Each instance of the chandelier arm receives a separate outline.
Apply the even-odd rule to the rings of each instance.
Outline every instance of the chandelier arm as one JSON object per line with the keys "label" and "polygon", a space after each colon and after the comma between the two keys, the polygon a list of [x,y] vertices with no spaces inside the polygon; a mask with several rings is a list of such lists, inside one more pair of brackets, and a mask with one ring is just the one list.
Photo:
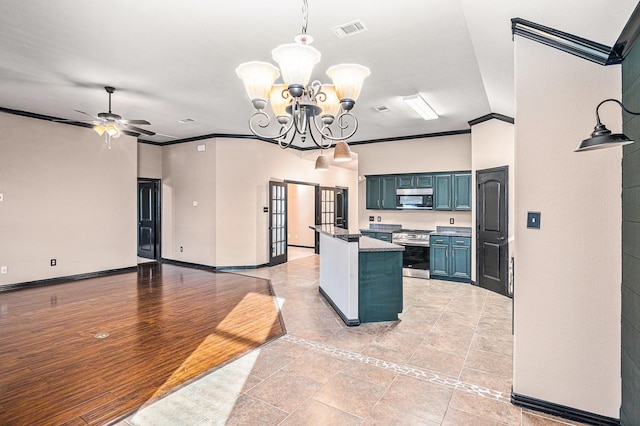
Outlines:
{"label": "chandelier arm", "polygon": [[262,139],[274,141],[278,140],[287,134],[291,129],[293,125],[292,120],[287,124],[281,127],[281,132],[274,136],[269,136],[262,134],[254,128],[252,121],[257,117],[260,117],[267,120],[265,121],[267,122],[261,121],[257,123],[259,127],[264,129],[270,125],[271,120],[267,113],[263,111],[257,111],[250,117],[249,122],[249,127],[253,134]]}
{"label": "chandelier arm", "polygon": [[[315,120],[316,119],[309,119],[314,121],[314,126],[318,131],[320,133],[321,137],[320,143],[318,143],[316,139],[312,130],[311,126],[309,126],[309,131],[308,133],[315,145],[322,150],[323,149],[328,149],[331,147],[332,141],[326,138],[324,133],[320,131]],[[323,142],[327,141],[327,145],[325,146]],[[332,130],[328,128],[329,132]]]}
{"label": "chandelier arm", "polygon": [[[332,137],[332,130],[328,125],[324,125],[320,128],[315,117],[312,120],[315,128],[322,138],[322,141],[326,141],[329,143],[325,146],[322,142],[319,145],[314,138],[314,143],[319,147],[323,149],[327,149],[331,147],[332,141],[339,140]],[[308,132],[313,136],[313,132]]]}
{"label": "chandelier arm", "polygon": [[353,129],[350,133],[346,135],[342,135],[342,131],[340,137],[333,137],[329,131],[329,134],[325,133],[325,129],[331,130],[328,126],[323,126],[321,133],[323,134],[323,138],[327,139],[331,141],[336,141],[345,140],[351,138],[356,132],[358,128],[358,121],[356,117],[349,112],[345,112],[337,117],[337,124],[340,129],[344,130],[350,127],[349,123],[344,120],[349,117],[353,122]]}
{"label": "chandelier arm", "polygon": [[[293,142],[295,138],[296,132],[291,132],[291,137],[288,143],[282,139],[286,139],[286,134],[282,137],[278,138],[278,144],[280,148],[285,149],[289,147]],[[291,126],[289,126],[289,131],[291,128]],[[284,128],[285,126],[286,125],[281,126]]]}

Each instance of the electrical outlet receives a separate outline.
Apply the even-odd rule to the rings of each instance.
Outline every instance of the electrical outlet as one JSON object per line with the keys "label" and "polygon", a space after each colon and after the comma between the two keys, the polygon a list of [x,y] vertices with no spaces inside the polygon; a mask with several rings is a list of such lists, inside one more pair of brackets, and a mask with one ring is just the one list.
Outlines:
{"label": "electrical outlet", "polygon": [[369,221],[373,222],[375,220],[374,216],[369,216]]}
{"label": "electrical outlet", "polygon": [[3,200],[3,193],[0,193],[0,202],[4,201]]}
{"label": "electrical outlet", "polygon": [[453,225],[454,223],[454,218],[450,218],[450,222],[449,223]]}
{"label": "electrical outlet", "polygon": [[8,267],[6,266],[1,266],[0,269],[0,274],[7,274],[8,272]]}
{"label": "electrical outlet", "polygon": [[377,216],[377,222],[381,222],[381,216]]}
{"label": "electrical outlet", "polygon": [[183,252],[183,248],[184,247],[180,246],[180,252]]}
{"label": "electrical outlet", "polygon": [[52,266],[56,266],[57,262],[57,260],[55,259],[51,259],[50,261],[50,265]]}

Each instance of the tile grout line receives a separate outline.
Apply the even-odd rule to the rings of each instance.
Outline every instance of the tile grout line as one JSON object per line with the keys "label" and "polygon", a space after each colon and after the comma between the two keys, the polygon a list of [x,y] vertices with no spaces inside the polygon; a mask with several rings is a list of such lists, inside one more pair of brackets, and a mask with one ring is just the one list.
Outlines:
{"label": "tile grout line", "polygon": [[474,332],[472,336],[471,341],[469,344],[462,367],[458,375],[458,379],[460,379],[465,367],[472,347],[474,339],[475,339],[478,328],[479,323],[482,318],[482,316],[484,313],[487,299],[487,295],[485,293],[485,298],[483,302],[483,305],[482,310],[479,317],[474,329]]}
{"label": "tile grout line", "polygon": [[399,374],[424,380],[440,385],[502,402],[506,402],[510,403],[510,396],[506,396],[501,392],[448,377],[424,371],[419,369],[401,365],[391,362],[382,360],[357,353],[340,349],[297,337],[291,334],[287,334],[279,338],[288,342],[304,346],[337,356],[350,360],[358,361],[363,363],[385,369],[394,371]]}

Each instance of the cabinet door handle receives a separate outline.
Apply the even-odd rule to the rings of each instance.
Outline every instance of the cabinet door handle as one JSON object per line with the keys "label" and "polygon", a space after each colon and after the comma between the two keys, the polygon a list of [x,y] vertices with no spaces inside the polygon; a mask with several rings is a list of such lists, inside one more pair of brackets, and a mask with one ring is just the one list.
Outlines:
{"label": "cabinet door handle", "polygon": [[384,199],[382,199],[382,207],[384,207]]}

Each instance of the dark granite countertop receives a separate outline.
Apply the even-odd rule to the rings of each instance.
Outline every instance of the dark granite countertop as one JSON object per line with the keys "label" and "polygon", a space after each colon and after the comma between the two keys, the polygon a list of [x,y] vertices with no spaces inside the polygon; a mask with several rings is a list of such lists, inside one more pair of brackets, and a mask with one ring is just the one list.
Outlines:
{"label": "dark granite countertop", "polygon": [[371,252],[394,251],[403,251],[406,249],[402,246],[390,243],[380,240],[364,236],[359,239],[359,252]]}
{"label": "dark granite countertop", "polygon": [[440,236],[450,236],[467,237],[471,237],[471,227],[459,227],[437,226],[437,230],[433,232],[429,235]]}
{"label": "dark granite countertop", "polygon": [[368,229],[364,228],[359,229],[362,232],[369,232],[388,233],[390,234],[401,229],[403,225],[393,224],[379,224],[371,223]]}
{"label": "dark granite countertop", "polygon": [[361,237],[361,233],[359,231],[351,230],[340,228],[330,225],[312,225],[308,227],[324,234],[350,242],[355,242]]}

